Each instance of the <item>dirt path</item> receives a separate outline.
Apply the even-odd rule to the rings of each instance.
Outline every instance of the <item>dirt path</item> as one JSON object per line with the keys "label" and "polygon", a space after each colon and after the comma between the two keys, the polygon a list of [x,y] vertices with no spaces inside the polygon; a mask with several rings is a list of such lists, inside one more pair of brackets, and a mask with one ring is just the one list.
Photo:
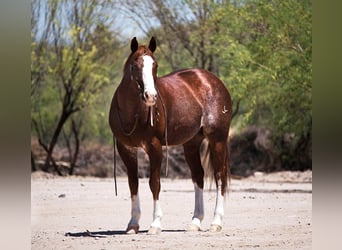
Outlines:
{"label": "dirt path", "polygon": [[33,174],[31,180],[31,249],[179,249],[244,249],[312,249],[312,177],[311,172],[299,173],[286,173],[262,175],[241,180],[232,180],[231,189],[226,205],[223,229],[221,233],[211,233],[207,231],[211,222],[215,203],[215,192],[206,190],[204,194],[205,210],[205,217],[203,223],[203,232],[185,232],[184,229],[191,220],[193,209],[194,197],[193,188],[191,180],[162,180],[161,203],[164,216],[162,221],[163,231],[160,235],[151,236],[146,234],[152,219],[152,198],[148,185],[148,179],[140,179],[140,196],[142,211],[140,227],[140,233],[136,235],[125,235],[124,232],[130,216],[130,202],[128,186],[126,178],[119,178],[118,183],[118,197],[114,196],[114,182],[110,179],[82,178],[58,178]]}

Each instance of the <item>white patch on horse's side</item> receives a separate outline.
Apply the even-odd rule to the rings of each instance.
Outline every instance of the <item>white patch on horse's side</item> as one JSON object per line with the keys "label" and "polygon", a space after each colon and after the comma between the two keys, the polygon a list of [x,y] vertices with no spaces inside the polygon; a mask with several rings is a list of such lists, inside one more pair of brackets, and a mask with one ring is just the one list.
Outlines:
{"label": "white patch on horse's side", "polygon": [[221,193],[221,189],[222,185],[220,180],[218,180],[217,193],[216,199],[216,203],[214,215],[214,219],[212,223],[212,225],[217,225],[222,226],[222,221],[224,214],[224,197]]}
{"label": "white patch on horse's side", "polygon": [[225,105],[222,111],[223,114],[227,113],[229,110],[226,109],[226,107]]}
{"label": "white patch on horse's side", "polygon": [[144,86],[144,92],[151,96],[156,96],[157,94],[157,92],[154,85],[154,80],[152,72],[153,66],[154,61],[151,56],[145,55],[143,57],[143,62],[142,75]]}
{"label": "white patch on horse's side", "polygon": [[210,113],[210,115],[209,113],[207,118],[210,125],[211,124],[215,122],[216,120],[215,121],[215,116],[214,115]]}
{"label": "white patch on horse's side", "polygon": [[133,195],[131,199],[131,218],[129,224],[130,225],[137,225],[139,224],[140,216],[141,216],[140,203],[139,196],[137,195]]}
{"label": "white patch on horse's side", "polygon": [[151,227],[153,227],[161,229],[161,220],[163,215],[160,205],[159,200],[154,200],[154,206],[153,217],[153,221],[151,225]]}
{"label": "white patch on horse's side", "polygon": [[200,127],[203,127],[204,124],[203,119],[203,114],[201,117]]}
{"label": "white patch on horse's side", "polygon": [[204,216],[204,210],[203,193],[203,189],[199,188],[197,184],[198,183],[194,183],[195,195],[195,203],[194,214],[192,220],[192,224],[193,224],[200,228],[201,226],[201,221],[203,220]]}

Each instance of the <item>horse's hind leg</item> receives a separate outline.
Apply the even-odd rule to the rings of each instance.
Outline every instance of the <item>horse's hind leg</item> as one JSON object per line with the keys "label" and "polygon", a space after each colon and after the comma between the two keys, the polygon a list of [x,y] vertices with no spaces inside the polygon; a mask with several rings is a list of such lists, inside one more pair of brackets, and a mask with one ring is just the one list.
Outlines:
{"label": "horse's hind leg", "polygon": [[139,197],[138,192],[138,177],[137,150],[136,148],[128,147],[124,145],[117,141],[117,148],[120,155],[127,169],[127,172],[131,197],[131,218],[126,229],[126,233],[130,234],[134,233],[138,233],[139,227],[139,221],[141,214]]}
{"label": "horse's hind leg", "polygon": [[203,181],[204,175],[204,171],[202,167],[200,156],[200,148],[203,136],[199,134],[188,142],[183,145],[184,149],[185,158],[190,168],[195,191],[195,206],[191,224],[187,228],[188,231],[199,231],[201,227],[201,223],[204,217],[203,188],[204,184]]}
{"label": "horse's hind leg", "polygon": [[[214,168],[214,176],[216,183],[217,190],[216,201],[214,216],[213,222],[211,224],[210,231],[215,232],[221,231],[222,227],[222,222],[224,214],[224,198],[227,188],[227,182],[229,174],[229,155],[227,141],[225,140],[217,140],[209,137],[209,144],[213,170]],[[224,136],[220,138],[225,138]]]}

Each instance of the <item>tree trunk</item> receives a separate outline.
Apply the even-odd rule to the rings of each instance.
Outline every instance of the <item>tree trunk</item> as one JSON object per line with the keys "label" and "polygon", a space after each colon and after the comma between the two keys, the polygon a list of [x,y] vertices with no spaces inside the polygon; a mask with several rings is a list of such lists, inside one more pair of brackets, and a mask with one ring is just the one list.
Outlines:
{"label": "tree trunk", "polygon": [[54,162],[52,156],[54,148],[55,147],[58,140],[58,138],[64,125],[71,113],[70,112],[66,112],[63,108],[63,111],[57,125],[52,137],[51,141],[48,147],[46,161],[45,159],[44,169],[42,170],[47,171],[51,161],[54,168],[59,175],[62,176],[62,174],[59,170],[57,166]]}
{"label": "tree trunk", "polygon": [[36,171],[37,169],[35,163],[35,158],[33,153],[31,149],[31,171]]}
{"label": "tree trunk", "polygon": [[72,175],[73,175],[77,160],[78,157],[80,144],[79,131],[80,128],[77,128],[76,124],[74,120],[72,120],[72,131],[74,135],[75,141],[75,149],[74,154],[72,158],[70,163],[70,167],[69,174]]}

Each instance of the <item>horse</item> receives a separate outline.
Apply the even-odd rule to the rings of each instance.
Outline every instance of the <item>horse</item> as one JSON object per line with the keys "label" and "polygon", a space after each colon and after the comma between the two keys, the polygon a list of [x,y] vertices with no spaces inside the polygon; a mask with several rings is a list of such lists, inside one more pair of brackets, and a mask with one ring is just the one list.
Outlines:
{"label": "horse", "polygon": [[[206,169],[211,172],[210,179],[216,183],[216,203],[213,220],[209,229],[212,233],[222,231],[222,222],[224,214],[224,199],[227,191],[230,178],[230,169],[228,145],[228,137],[232,111],[232,103],[230,93],[220,79],[208,71],[198,68],[180,70],[161,77],[157,77],[158,63],[154,56],[157,45],[154,36],[150,40],[149,45],[139,45],[135,36],[130,43],[131,52],[124,66],[122,79],[113,96],[109,113],[109,123],[118,152],[127,169],[128,181],[131,197],[131,216],[126,230],[127,234],[138,233],[141,213],[138,190],[138,171],[137,150],[141,147],[149,157],[150,169],[149,186],[153,196],[153,220],[147,234],[158,234],[162,231],[161,220],[163,215],[159,199],[161,166],[163,155],[162,146],[183,145],[185,159],[191,171],[191,176],[194,187],[195,197],[194,213],[187,230],[194,231],[201,231],[201,223],[204,217],[203,191]],[[205,141],[207,148],[203,146]]]}

